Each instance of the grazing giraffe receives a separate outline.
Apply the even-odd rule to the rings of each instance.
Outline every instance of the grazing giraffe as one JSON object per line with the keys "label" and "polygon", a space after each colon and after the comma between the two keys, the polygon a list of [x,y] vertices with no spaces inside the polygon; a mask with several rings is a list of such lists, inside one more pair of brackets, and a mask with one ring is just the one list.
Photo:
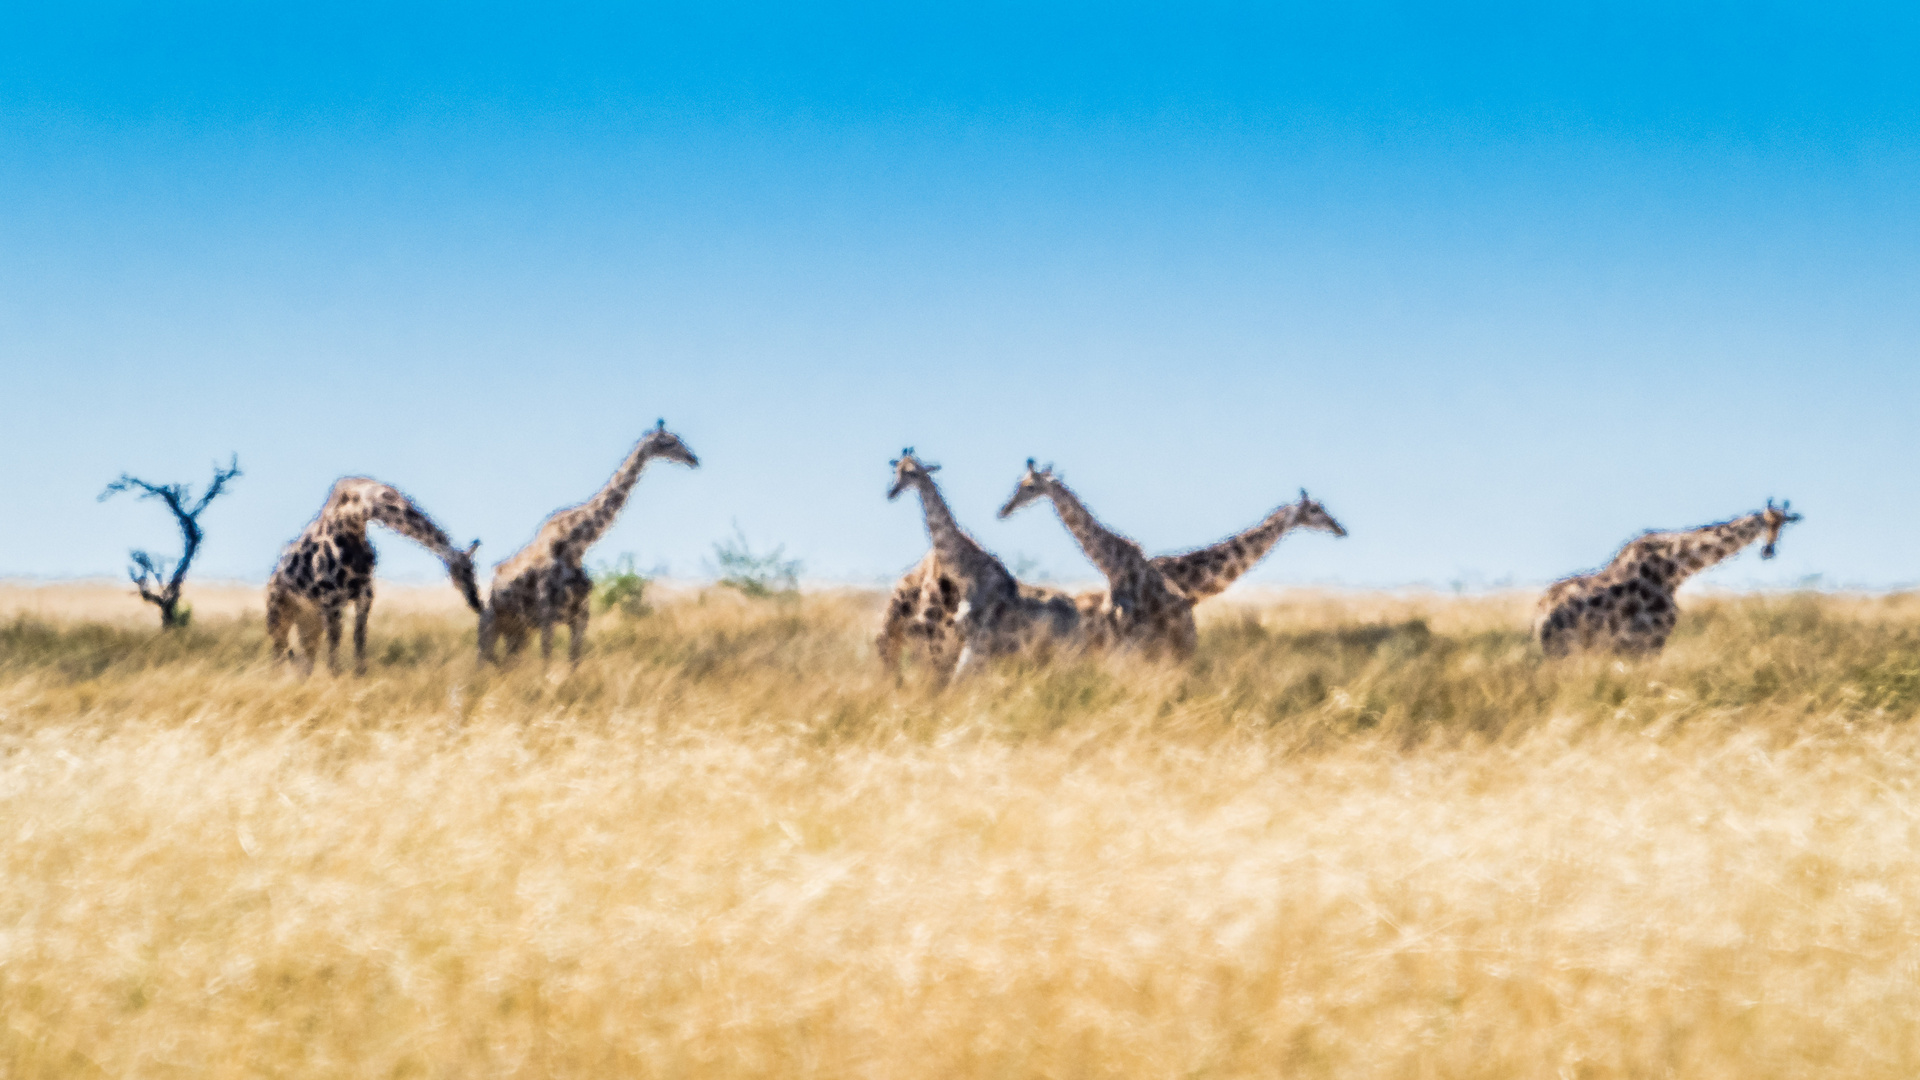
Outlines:
{"label": "grazing giraffe", "polygon": [[893,463],[896,477],[887,495],[891,501],[910,487],[919,493],[933,550],[895,586],[876,645],[882,660],[891,671],[904,641],[922,639],[938,680],[943,682],[969,668],[976,659],[1014,652],[1051,640],[1077,640],[1082,612],[1073,598],[1057,591],[1021,585],[1003,565],[958,525],[931,475],[940,466],[921,463],[910,446]]}
{"label": "grazing giraffe", "polygon": [[1678,619],[1674,591],[1689,577],[1733,555],[1764,534],[1763,558],[1772,558],[1782,528],[1802,517],[1789,511],[1790,502],[1775,507],[1770,499],[1764,510],[1719,523],[1685,531],[1648,532],[1628,542],[1602,570],[1560,580],[1549,587],[1538,608],[1534,630],[1547,656],[1563,656],[1575,650],[1603,649],[1627,655],[1658,653]]}
{"label": "grazing giraffe", "polygon": [[1256,526],[1212,545],[1177,555],[1158,556],[1148,561],[1163,575],[1172,589],[1195,602],[1217,595],[1264,558],[1285,534],[1294,529],[1317,529],[1343,538],[1348,533],[1319,503],[1311,499],[1303,487],[1299,501],[1278,507]]}
{"label": "grazing giraffe", "polygon": [[[343,607],[350,602],[356,607],[353,640],[355,674],[364,674],[366,630],[373,597],[373,571],[376,555],[367,537],[368,522],[377,522],[422,544],[440,558],[471,609],[481,611],[472,558],[479,541],[462,550],[454,547],[445,533],[398,489],[361,476],[337,480],[320,512],[284,550],[268,582],[266,626],[275,662],[297,659],[304,673],[311,673],[324,630],[329,670],[336,670]],[[303,657],[296,656],[290,645],[291,633],[298,628]]]}
{"label": "grazing giraffe", "polygon": [[614,522],[648,461],[657,458],[697,468],[698,459],[675,434],[665,430],[663,419],[637,443],[604,487],[585,503],[555,512],[543,522],[533,541],[497,566],[487,605],[480,619],[479,650],[483,663],[493,658],[495,637],[503,638],[508,656],[519,653],[530,630],[538,630],[543,661],[551,657],[554,625],[564,622],[569,628],[569,659],[576,664],[581,657],[589,616],[591,581],[583,566],[584,554]]}
{"label": "grazing giraffe", "polygon": [[1151,653],[1166,651],[1182,658],[1191,655],[1198,643],[1191,599],[1174,590],[1136,542],[1109,529],[1094,517],[1084,504],[1053,472],[1051,465],[1041,470],[1030,457],[1013,493],[997,514],[1003,519],[1041,497],[1052,502],[1061,521],[1109,583],[1105,594],[1095,594],[1098,605],[1088,636],[1091,644],[1135,646]]}

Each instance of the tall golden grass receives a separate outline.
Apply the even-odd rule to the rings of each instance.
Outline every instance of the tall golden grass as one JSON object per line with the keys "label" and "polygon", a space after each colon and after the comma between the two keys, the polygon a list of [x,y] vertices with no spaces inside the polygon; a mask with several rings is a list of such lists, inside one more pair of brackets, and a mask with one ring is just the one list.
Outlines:
{"label": "tall golden grass", "polygon": [[1526,599],[1284,593],[1211,607],[1198,656],[1185,667],[1109,659],[1004,664],[943,693],[876,671],[869,644],[879,597],[856,592],[752,604],[720,592],[671,597],[645,619],[600,618],[582,666],[479,671],[453,592],[376,606],[369,677],[296,679],[267,666],[258,608],[197,597],[195,626],[165,635],[96,594],[0,593],[0,1076],[1333,1077],[1910,1077],[1920,1073],[1920,747],[1920,599],[1799,595],[1694,598],[1663,658],[1545,662],[1525,635]]}

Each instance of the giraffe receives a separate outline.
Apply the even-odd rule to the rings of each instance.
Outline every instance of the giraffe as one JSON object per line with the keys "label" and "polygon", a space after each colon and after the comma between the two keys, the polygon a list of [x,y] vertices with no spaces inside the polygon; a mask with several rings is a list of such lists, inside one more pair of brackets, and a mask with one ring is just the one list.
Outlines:
{"label": "giraffe", "polygon": [[961,599],[959,578],[943,564],[937,551],[931,550],[894,585],[875,647],[886,671],[896,671],[903,648],[917,644],[926,650],[928,661],[938,680],[944,681],[950,674],[958,654],[959,640],[955,616]]}
{"label": "giraffe", "polygon": [[937,681],[944,682],[970,668],[979,658],[1015,652],[1049,640],[1077,640],[1083,611],[1073,598],[1054,590],[1023,585],[992,555],[958,525],[931,475],[940,466],[921,463],[910,446],[893,463],[896,476],[887,496],[891,501],[911,487],[919,493],[932,550],[895,585],[876,645],[883,662],[891,670],[904,642],[920,638],[928,650]]}
{"label": "giraffe", "polygon": [[997,514],[1002,519],[1040,498],[1050,499],[1060,519],[1089,558],[1109,581],[1104,594],[1094,594],[1096,609],[1088,637],[1093,644],[1134,646],[1152,653],[1165,651],[1179,657],[1190,656],[1198,644],[1192,600],[1173,589],[1136,542],[1102,525],[1054,472],[1051,464],[1041,470],[1030,457],[1013,493]]}
{"label": "giraffe", "polygon": [[516,654],[524,645],[529,630],[538,629],[542,660],[550,659],[555,623],[564,622],[569,628],[569,659],[576,665],[581,656],[589,617],[591,581],[582,564],[586,550],[611,526],[648,461],[657,458],[698,468],[698,458],[660,421],[638,441],[605,486],[587,502],[555,512],[542,523],[534,540],[496,567],[487,605],[480,618],[479,651],[482,662],[493,660],[495,637],[504,638],[507,655]]}
{"label": "giraffe", "polygon": [[[268,582],[266,626],[275,662],[297,659],[304,674],[312,671],[324,629],[329,669],[336,671],[343,607],[350,602],[356,607],[353,640],[355,674],[364,674],[366,630],[372,601],[375,553],[366,536],[369,522],[379,523],[422,544],[441,559],[470,608],[481,611],[472,558],[478,539],[464,550],[454,547],[445,533],[405,495],[389,485],[363,477],[347,477],[335,482],[320,512],[284,550]],[[297,627],[304,657],[296,656],[290,645],[290,636]]]}
{"label": "giraffe", "polygon": [[1537,609],[1535,632],[1547,656],[1563,656],[1575,650],[1604,649],[1627,655],[1656,653],[1661,650],[1677,619],[1674,590],[1689,577],[1733,555],[1764,534],[1763,558],[1772,558],[1782,527],[1802,517],[1789,511],[1790,501],[1775,507],[1770,498],[1765,509],[1723,522],[1688,530],[1646,533],[1628,542],[1602,570],[1563,579],[1550,586]]}
{"label": "giraffe", "polygon": [[1173,590],[1196,602],[1209,598],[1223,591],[1265,557],[1285,534],[1294,529],[1313,529],[1332,533],[1336,537],[1345,537],[1347,533],[1343,526],[1302,488],[1298,502],[1281,505],[1254,527],[1212,545],[1180,554],[1154,557],[1149,562],[1162,573]]}
{"label": "giraffe", "polygon": [[[903,647],[923,647],[938,681],[944,682],[952,676],[962,648],[957,618],[962,597],[960,580],[935,551],[930,551],[897,582],[891,594],[876,645],[884,669],[895,672]],[[1058,590],[1015,580],[1022,607],[1044,609],[1048,618],[1069,621],[1076,632],[1097,625],[1106,603],[1106,591],[1102,589],[1069,596]],[[1057,625],[1050,628],[1050,638],[1059,643],[1075,636]],[[1069,605],[1075,610],[1070,616],[1065,610]]]}

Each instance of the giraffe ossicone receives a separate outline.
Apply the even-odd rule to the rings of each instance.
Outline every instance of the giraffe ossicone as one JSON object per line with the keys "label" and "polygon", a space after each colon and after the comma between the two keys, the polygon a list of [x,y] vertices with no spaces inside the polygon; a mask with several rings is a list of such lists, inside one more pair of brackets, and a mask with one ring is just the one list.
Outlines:
{"label": "giraffe ossicone", "polygon": [[[1790,513],[1791,499],[1784,500],[1778,508],[1774,507],[1773,499],[1769,496],[1763,513],[1782,515],[1782,525],[1800,520],[1801,515]],[[1763,545],[1760,555],[1761,559],[1769,560],[1775,557],[1777,539],[1779,528],[1775,527],[1770,533],[1768,541]]]}

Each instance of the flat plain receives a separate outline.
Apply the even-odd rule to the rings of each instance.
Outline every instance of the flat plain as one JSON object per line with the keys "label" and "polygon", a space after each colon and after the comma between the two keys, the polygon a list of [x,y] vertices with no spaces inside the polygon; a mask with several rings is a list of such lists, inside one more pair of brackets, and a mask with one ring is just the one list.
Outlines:
{"label": "flat plain", "polygon": [[386,589],[374,613],[368,676],[296,678],[267,664],[256,589],[192,589],[194,626],[163,634],[121,585],[0,586],[0,1076],[1345,1077],[1914,1077],[1920,1065],[1920,596],[1688,594],[1676,639],[1657,660],[1544,660],[1526,632],[1530,597],[1310,592],[1238,593],[1203,606],[1201,650],[1187,665],[1066,656],[1004,663],[944,692],[879,671],[871,652],[881,594],[851,590],[753,602],[723,591],[677,591],[644,616],[598,615],[583,664],[481,669],[452,589]]}

